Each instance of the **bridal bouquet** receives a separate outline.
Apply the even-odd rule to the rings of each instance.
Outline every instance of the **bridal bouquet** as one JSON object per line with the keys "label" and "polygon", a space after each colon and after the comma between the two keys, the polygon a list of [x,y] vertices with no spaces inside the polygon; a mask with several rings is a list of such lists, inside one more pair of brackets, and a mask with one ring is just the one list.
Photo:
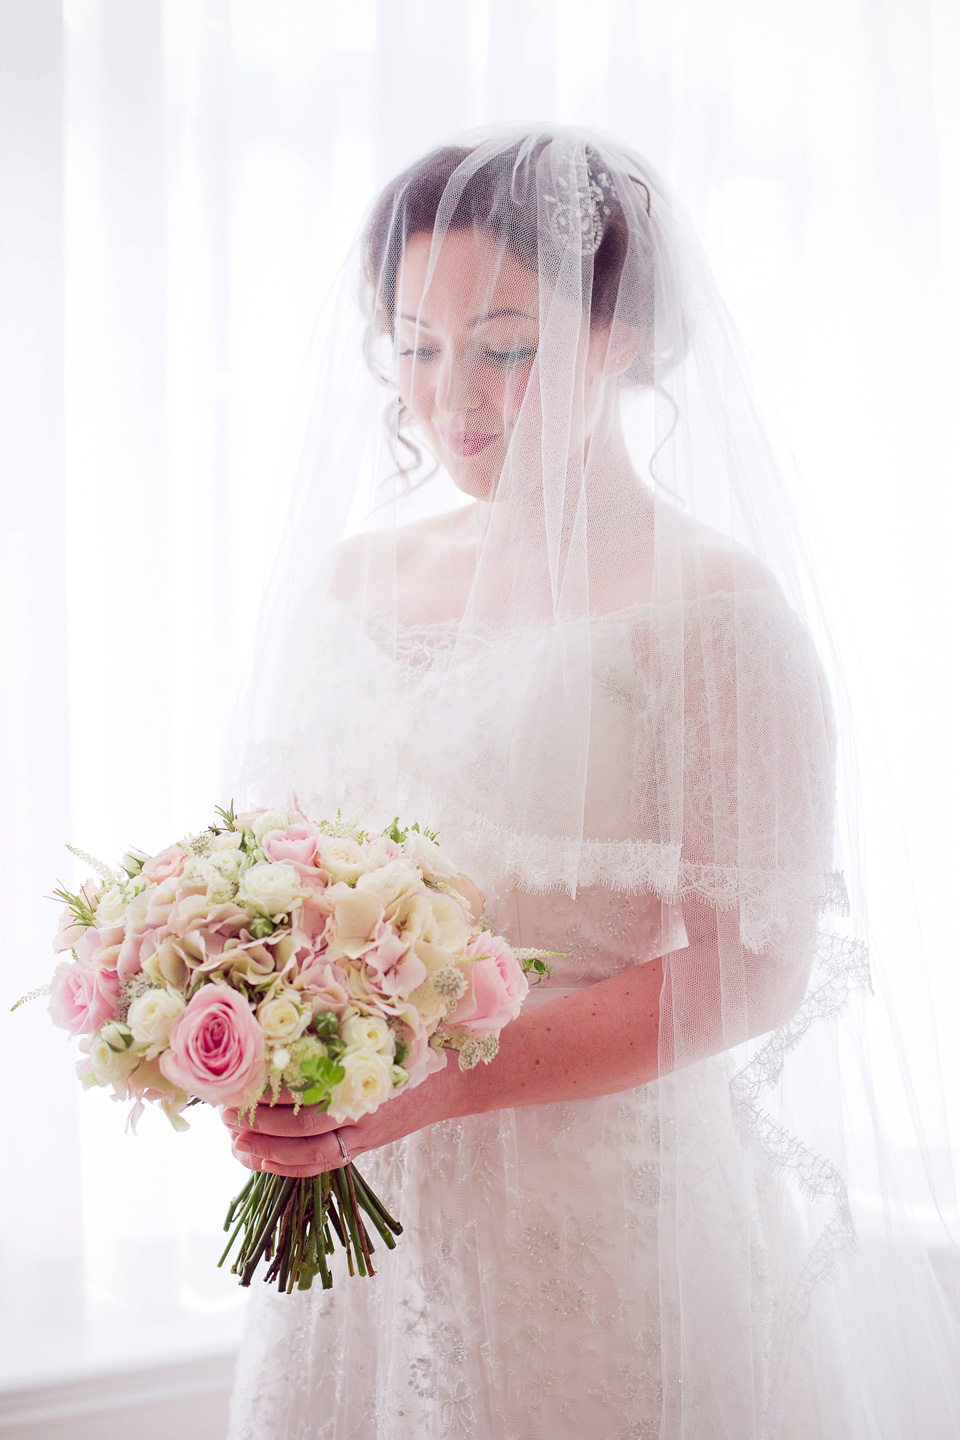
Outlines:
{"label": "bridal bouquet", "polygon": [[[208,829],[151,855],[131,850],[118,871],[69,846],[98,872],[75,893],[57,887],[64,907],[54,949],[72,955],[56,968],[49,989],[52,1020],[81,1040],[78,1073],[85,1086],[105,1086],[119,1099],[135,1101],[129,1117],[134,1131],[145,1102],[157,1103],[177,1129],[187,1128],[183,1110],[201,1101],[249,1112],[287,1087],[299,1105],[317,1106],[337,1122],[355,1121],[446,1065],[446,1051],[456,1051],[462,1069],[494,1059],[502,1026],[518,1015],[530,982],[549,972],[541,950],[515,950],[486,926],[483,895],[418,825],[370,834],[341,819],[313,822],[297,810],[256,810],[235,816],[232,803]],[[232,1231],[220,1265],[243,1235],[232,1269],[247,1286],[262,1258],[272,1262],[265,1277],[287,1291],[308,1288],[318,1273],[325,1289],[333,1284],[328,1261],[336,1240],[345,1248],[349,1273],[372,1274],[370,1225],[392,1249],[402,1228],[350,1163],[339,1170],[303,1179],[255,1173],[229,1207],[224,1229]]]}

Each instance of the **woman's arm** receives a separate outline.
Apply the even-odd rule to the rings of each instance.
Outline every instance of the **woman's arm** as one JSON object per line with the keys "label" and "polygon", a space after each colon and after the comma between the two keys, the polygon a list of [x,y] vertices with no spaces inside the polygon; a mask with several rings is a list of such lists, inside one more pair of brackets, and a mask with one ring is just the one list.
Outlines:
{"label": "woman's arm", "polygon": [[[439,1121],[497,1109],[595,1097],[640,1086],[676,1067],[669,981],[664,992],[664,961],[659,956],[548,1004],[529,1009],[504,1028],[495,1060],[462,1072],[452,1054],[444,1068],[407,1093],[394,1098],[355,1124],[338,1125],[322,1113],[305,1110],[294,1116],[291,1096],[284,1094],[285,1104],[258,1107],[253,1129],[237,1126],[234,1111],[224,1111],[224,1119],[235,1133],[235,1151],[251,1169],[265,1168],[286,1174],[312,1174],[344,1164],[333,1131],[339,1128],[352,1158]],[[681,1064],[690,1064],[776,1026],[794,999],[784,988],[785,972],[771,957],[751,957],[751,974],[764,976],[752,1006],[745,1007],[739,1022],[731,1013],[732,995],[721,995],[716,913],[709,907],[691,907],[685,902],[685,918],[692,943],[671,962],[702,971],[695,1026],[682,1025],[694,1038],[686,1042]]]}

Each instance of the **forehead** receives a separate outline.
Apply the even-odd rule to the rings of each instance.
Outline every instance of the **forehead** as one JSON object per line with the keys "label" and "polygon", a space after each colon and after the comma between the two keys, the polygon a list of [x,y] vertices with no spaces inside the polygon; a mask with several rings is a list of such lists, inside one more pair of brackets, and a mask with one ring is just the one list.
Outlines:
{"label": "forehead", "polygon": [[454,324],[495,309],[514,308],[536,317],[538,313],[540,278],[493,238],[478,230],[449,231],[435,252],[430,268],[432,235],[420,232],[409,237],[404,247],[398,280],[398,312],[419,316],[423,322],[435,326],[439,323]]}

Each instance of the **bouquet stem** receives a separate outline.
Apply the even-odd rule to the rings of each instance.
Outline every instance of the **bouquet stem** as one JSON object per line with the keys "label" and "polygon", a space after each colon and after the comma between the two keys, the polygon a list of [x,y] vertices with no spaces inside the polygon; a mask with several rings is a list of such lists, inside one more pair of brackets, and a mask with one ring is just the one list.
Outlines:
{"label": "bouquet stem", "polygon": [[308,1289],[318,1273],[324,1290],[333,1287],[333,1277],[327,1258],[335,1249],[331,1228],[346,1252],[348,1274],[375,1275],[371,1254],[375,1247],[364,1221],[365,1214],[387,1247],[393,1249],[403,1226],[390,1215],[381,1201],[364,1182],[352,1163],[323,1175],[297,1179],[265,1173],[253,1174],[229,1205],[223,1228],[232,1232],[217,1266],[222,1266],[241,1233],[240,1247],[231,1269],[241,1276],[241,1285],[249,1286],[262,1258],[272,1261],[265,1275],[266,1282],[276,1282],[280,1290]]}

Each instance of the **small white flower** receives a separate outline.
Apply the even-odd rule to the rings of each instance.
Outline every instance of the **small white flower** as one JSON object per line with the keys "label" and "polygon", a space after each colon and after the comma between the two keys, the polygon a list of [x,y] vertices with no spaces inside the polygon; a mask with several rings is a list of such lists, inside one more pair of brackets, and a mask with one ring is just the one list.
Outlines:
{"label": "small white flower", "polygon": [[128,1043],[131,1037],[131,1032],[128,1026],[115,1020],[103,1025],[99,1032],[102,1039],[114,1050],[118,1052],[125,1051],[128,1047]]}
{"label": "small white flower", "polygon": [[287,913],[303,893],[298,872],[289,864],[264,861],[251,866],[243,875],[236,898],[240,904],[249,904],[272,918]]}
{"label": "small white flower", "polygon": [[281,1072],[289,1066],[291,1061],[291,1054],[289,1050],[283,1047],[279,1047],[273,1051],[271,1059],[271,1067],[276,1070]]}

